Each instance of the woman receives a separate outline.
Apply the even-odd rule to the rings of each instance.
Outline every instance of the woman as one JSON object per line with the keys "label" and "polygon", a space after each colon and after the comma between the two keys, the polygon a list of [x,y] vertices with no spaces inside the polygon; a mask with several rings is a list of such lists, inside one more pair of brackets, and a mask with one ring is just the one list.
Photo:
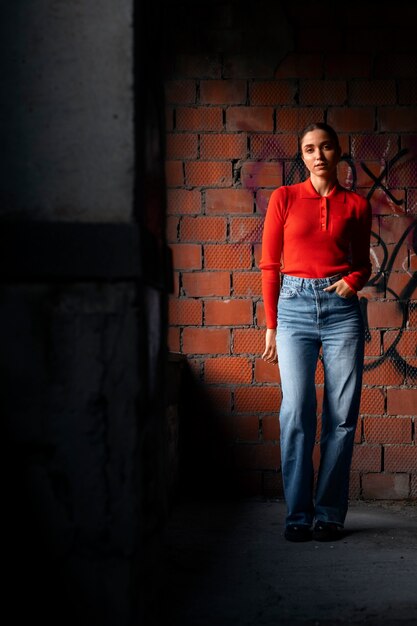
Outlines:
{"label": "woman", "polygon": [[[342,154],[336,130],[324,123],[314,123],[305,128],[300,137],[301,156],[309,172],[309,178],[301,183],[280,187],[272,193],[265,218],[260,266],[262,273],[262,288],[267,328],[265,350],[262,357],[265,361],[279,364],[282,392],[282,402],[280,410],[281,465],[287,511],[284,537],[290,541],[332,541],[341,537],[348,506],[349,477],[355,431],[359,412],[364,354],[364,326],[356,293],[365,286],[371,273],[370,251],[371,209],[369,201],[362,196],[341,186],[337,178],[337,165]],[[324,371],[324,392],[320,446],[320,464],[314,498],[313,493],[314,473],[312,459],[316,433],[316,403],[315,374],[320,348],[322,352]]]}

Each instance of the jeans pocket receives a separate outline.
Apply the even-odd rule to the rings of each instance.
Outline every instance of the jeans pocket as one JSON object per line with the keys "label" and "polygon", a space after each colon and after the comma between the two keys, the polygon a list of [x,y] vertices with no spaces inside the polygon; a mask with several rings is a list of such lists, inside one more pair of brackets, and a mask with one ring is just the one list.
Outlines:
{"label": "jeans pocket", "polygon": [[336,291],[331,292],[334,293],[340,300],[348,302],[350,301],[354,301],[357,299],[357,295],[355,294],[354,294],[351,296],[347,297],[339,295]]}
{"label": "jeans pocket", "polygon": [[279,296],[280,298],[289,299],[295,297],[297,294],[297,289],[293,287],[289,287],[285,286],[281,288]]}

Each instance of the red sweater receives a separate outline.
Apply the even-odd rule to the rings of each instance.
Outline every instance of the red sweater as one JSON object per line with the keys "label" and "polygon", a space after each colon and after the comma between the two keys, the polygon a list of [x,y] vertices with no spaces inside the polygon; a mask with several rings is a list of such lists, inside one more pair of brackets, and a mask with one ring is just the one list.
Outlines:
{"label": "red sweater", "polygon": [[356,292],[363,288],[371,274],[370,249],[370,238],[372,214],[370,203],[366,198],[352,191],[344,189],[338,182],[327,196],[321,196],[316,192],[309,178],[302,183],[284,186],[274,190],[270,198],[264,224],[261,259],[259,265],[262,271],[262,288],[267,328],[277,328],[277,307],[280,285],[280,272],[302,278],[319,278],[341,273],[349,287]]}

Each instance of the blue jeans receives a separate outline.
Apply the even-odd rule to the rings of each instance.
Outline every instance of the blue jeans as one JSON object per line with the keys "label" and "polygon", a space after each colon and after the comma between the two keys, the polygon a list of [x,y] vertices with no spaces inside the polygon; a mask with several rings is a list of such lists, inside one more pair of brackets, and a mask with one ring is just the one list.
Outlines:
{"label": "blue jeans", "polygon": [[[325,287],[340,279],[341,274],[327,278],[307,279],[283,275],[278,305],[277,350],[283,397],[280,412],[281,463],[285,498],[287,507],[286,524],[311,525],[314,519],[343,525],[348,508],[349,478],[355,431],[359,412],[364,354],[364,325],[357,295],[346,299],[333,292],[322,291]],[[322,352],[324,371],[324,392],[320,446],[320,463],[315,493],[313,494],[314,471],[312,458],[317,429],[315,375],[320,348]]]}

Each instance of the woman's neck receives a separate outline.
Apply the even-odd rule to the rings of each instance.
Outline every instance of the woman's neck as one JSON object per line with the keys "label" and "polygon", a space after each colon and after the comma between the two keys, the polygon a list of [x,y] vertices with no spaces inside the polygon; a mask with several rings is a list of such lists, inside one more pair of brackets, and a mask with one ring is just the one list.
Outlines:
{"label": "woman's neck", "polygon": [[337,183],[337,176],[330,178],[332,179],[323,178],[312,175],[310,177],[313,186],[317,193],[321,196],[327,196],[333,188]]}

